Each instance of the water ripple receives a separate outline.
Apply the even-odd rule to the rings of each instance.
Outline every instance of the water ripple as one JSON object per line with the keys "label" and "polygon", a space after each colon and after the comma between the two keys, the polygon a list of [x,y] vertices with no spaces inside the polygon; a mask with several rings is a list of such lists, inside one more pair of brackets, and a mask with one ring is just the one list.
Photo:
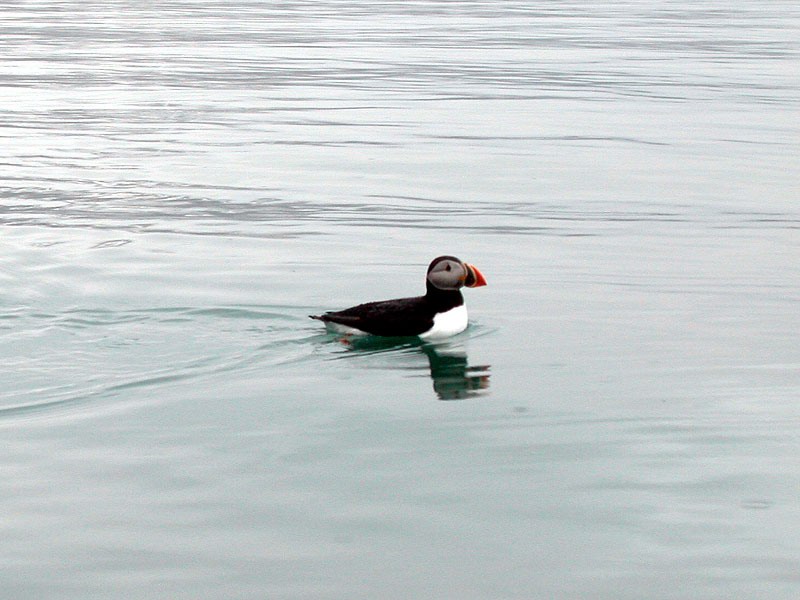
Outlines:
{"label": "water ripple", "polygon": [[[90,415],[97,411],[162,401],[163,393],[150,400],[147,394],[129,393],[138,389],[157,388],[161,390],[174,384],[185,384],[233,372],[237,373],[306,359],[313,351],[302,334],[292,331],[294,321],[300,317],[281,307],[249,306],[187,307],[146,308],[133,310],[71,309],[58,312],[45,312],[20,309],[2,311],[0,321],[14,321],[14,326],[5,333],[0,327],[0,344],[13,343],[20,348],[40,348],[42,342],[47,342],[48,352],[38,355],[26,349],[4,365],[15,372],[15,385],[4,390],[0,407],[0,420],[33,415],[50,417],[67,413],[73,415],[78,408],[87,407]],[[206,330],[215,338],[196,346]]]}

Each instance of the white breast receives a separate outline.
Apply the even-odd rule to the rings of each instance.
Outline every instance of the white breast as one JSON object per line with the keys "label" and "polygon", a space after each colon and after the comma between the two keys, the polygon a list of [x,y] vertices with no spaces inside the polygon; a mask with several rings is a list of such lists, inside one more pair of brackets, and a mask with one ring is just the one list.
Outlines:
{"label": "white breast", "polygon": [[445,312],[435,315],[433,327],[428,331],[418,336],[423,339],[441,339],[455,335],[465,330],[468,324],[468,315],[466,306],[462,304]]}

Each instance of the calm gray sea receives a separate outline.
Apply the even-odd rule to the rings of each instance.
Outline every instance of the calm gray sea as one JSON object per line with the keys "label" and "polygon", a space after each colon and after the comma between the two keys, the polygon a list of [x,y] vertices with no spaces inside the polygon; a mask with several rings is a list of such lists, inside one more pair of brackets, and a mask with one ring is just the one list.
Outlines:
{"label": "calm gray sea", "polygon": [[[795,0],[480,1],[43,0],[3,2],[0,21],[0,596],[17,600],[168,599],[414,599],[793,600],[800,597],[800,6]],[[468,331],[443,344],[371,343],[348,345],[327,334],[306,315],[367,301],[422,293],[427,262],[439,254],[454,254],[480,267],[490,285],[466,292],[472,323]]]}

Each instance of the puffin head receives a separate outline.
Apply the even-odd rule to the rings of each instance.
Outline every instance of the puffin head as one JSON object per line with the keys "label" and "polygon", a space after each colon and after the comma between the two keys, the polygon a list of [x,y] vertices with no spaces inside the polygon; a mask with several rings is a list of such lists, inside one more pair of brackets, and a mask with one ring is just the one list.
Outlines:
{"label": "puffin head", "polygon": [[486,280],[480,271],[475,266],[468,264],[453,256],[441,256],[436,258],[430,263],[427,273],[427,282],[434,287],[441,290],[459,290],[462,286],[471,287],[479,287],[487,284]]}

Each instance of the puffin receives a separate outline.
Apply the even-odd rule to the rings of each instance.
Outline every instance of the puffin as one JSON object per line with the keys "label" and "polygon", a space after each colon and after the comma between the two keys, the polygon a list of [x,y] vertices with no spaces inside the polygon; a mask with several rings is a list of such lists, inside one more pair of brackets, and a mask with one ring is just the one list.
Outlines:
{"label": "puffin", "polygon": [[348,335],[368,335],[390,337],[418,337],[423,340],[434,340],[446,338],[464,331],[468,324],[468,315],[461,291],[462,287],[478,287],[487,285],[485,277],[475,266],[464,262],[453,256],[446,255],[435,258],[428,267],[426,275],[426,293],[422,296],[364,303],[339,311],[330,311],[320,315],[308,315],[313,319],[322,321],[331,332]]}

